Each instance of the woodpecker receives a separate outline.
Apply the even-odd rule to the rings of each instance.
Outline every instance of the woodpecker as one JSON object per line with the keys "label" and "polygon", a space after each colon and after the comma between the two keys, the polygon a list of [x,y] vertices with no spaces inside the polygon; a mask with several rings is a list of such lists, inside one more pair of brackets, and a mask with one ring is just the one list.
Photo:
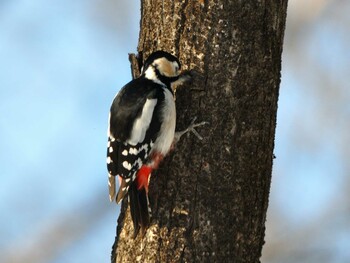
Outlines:
{"label": "woodpecker", "polygon": [[[191,78],[188,73],[180,74],[181,64],[176,57],[164,51],[156,51],[147,58],[141,70],[141,76],[131,81],[122,88],[114,99],[110,109],[108,133],[107,160],[109,191],[110,202],[114,200],[119,204],[128,194],[132,220],[134,228],[134,237],[136,237],[140,229],[144,235],[150,221],[151,211],[149,206],[148,189],[151,172],[158,168],[159,164],[184,133],[191,131],[201,139],[194,128],[205,124],[205,122],[195,124],[194,120],[187,129],[181,132],[175,132],[176,120],[176,112],[173,87],[180,85]],[[115,177],[118,177],[120,185],[118,193],[116,195]]]}

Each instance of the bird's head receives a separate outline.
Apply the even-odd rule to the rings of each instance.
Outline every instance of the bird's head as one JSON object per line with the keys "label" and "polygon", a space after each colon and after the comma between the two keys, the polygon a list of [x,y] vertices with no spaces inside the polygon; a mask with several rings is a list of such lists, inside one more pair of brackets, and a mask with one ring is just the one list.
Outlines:
{"label": "bird's head", "polygon": [[163,51],[156,51],[149,56],[146,60],[142,69],[142,73],[147,79],[170,86],[174,82],[178,81],[180,76],[179,70],[181,69],[181,65],[178,59],[174,56],[167,52]]}

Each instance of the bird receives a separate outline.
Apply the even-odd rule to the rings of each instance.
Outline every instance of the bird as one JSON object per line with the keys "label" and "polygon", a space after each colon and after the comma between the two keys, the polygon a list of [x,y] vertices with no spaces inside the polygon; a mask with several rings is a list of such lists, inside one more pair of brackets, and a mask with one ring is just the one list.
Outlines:
{"label": "bird", "polygon": [[[110,108],[108,127],[107,162],[109,193],[110,201],[120,203],[125,197],[129,196],[130,211],[134,229],[134,239],[140,231],[144,235],[150,223],[151,212],[148,194],[150,177],[153,170],[157,169],[164,157],[174,148],[174,144],[187,132],[192,131],[199,139],[203,139],[194,128],[206,124],[206,122],[194,123],[194,118],[188,128],[180,132],[175,132],[176,124],[176,111],[173,87],[181,85],[191,79],[191,75],[187,72],[180,74],[181,65],[179,59],[166,51],[160,50],[154,52],[146,59],[142,68],[140,77],[132,80],[128,83],[117,93]],[[120,186],[117,194],[115,180],[117,176]]]}

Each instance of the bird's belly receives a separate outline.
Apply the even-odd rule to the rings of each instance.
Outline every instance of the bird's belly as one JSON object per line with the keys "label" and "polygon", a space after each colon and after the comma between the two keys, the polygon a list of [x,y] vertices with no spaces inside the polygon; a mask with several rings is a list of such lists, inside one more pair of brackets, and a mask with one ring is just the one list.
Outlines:
{"label": "bird's belly", "polygon": [[175,105],[174,98],[172,94],[168,89],[164,89],[165,100],[164,105],[165,105],[162,111],[162,118],[163,118],[158,137],[154,143],[154,148],[153,146],[152,152],[157,152],[163,155],[166,155],[170,149],[174,139],[176,122],[176,110]]}

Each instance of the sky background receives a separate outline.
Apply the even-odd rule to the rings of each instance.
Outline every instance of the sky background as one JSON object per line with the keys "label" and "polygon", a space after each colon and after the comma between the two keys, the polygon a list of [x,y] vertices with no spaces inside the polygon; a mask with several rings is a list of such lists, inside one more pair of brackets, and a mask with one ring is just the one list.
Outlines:
{"label": "sky background", "polygon": [[[119,209],[108,202],[107,175],[105,161],[107,120],[110,104],[118,89],[131,79],[127,53],[136,52],[139,28],[139,1],[85,0],[13,0],[0,2],[0,193],[0,262],[9,263],[26,262],[41,263],[109,262],[111,247],[114,241],[116,221]],[[349,90],[350,56],[350,2],[343,0],[290,0],[289,5],[282,68],[282,80],[280,90],[274,166],[267,222],[266,239],[262,259],[262,263],[293,262],[350,262],[350,200],[348,192],[350,185],[349,173],[350,169],[350,94]]]}

